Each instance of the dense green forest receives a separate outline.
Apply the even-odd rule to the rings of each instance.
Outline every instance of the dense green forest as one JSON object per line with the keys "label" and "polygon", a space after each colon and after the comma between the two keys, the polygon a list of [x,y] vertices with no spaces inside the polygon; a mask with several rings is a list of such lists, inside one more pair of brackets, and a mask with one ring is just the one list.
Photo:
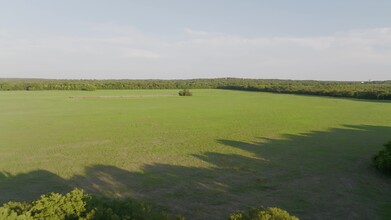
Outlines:
{"label": "dense green forest", "polygon": [[178,80],[59,80],[37,79],[0,79],[0,90],[83,90],[90,91],[98,89],[100,90],[107,89],[226,89],[237,90],[256,91],[280,93],[316,95],[339,97],[351,97],[363,99],[386,99],[391,100],[391,81],[383,81],[361,82],[352,81],[348,82],[344,81],[323,81],[301,80],[253,79],[227,78],[218,78],[216,79],[200,79]]}

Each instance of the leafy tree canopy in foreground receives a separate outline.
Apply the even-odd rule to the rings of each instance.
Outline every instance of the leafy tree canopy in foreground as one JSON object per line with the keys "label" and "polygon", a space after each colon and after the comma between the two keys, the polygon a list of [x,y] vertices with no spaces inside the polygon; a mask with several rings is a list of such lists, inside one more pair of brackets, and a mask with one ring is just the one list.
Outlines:
{"label": "leafy tree canopy in foreground", "polygon": [[[46,195],[42,195],[39,199],[32,202],[9,202],[0,207],[0,219],[17,220],[35,220],[39,219],[70,220],[121,220],[131,219],[144,220],[184,220],[185,218],[179,215],[175,216],[169,215],[163,212],[155,211],[148,203],[137,202],[130,199],[118,199],[98,198],[87,195],[81,190],[76,189],[64,195],[56,193],[51,193]],[[298,220],[298,218],[290,215],[284,210],[277,208],[256,208],[247,212],[239,211],[231,214],[229,220],[271,220],[275,219],[284,220]]]}

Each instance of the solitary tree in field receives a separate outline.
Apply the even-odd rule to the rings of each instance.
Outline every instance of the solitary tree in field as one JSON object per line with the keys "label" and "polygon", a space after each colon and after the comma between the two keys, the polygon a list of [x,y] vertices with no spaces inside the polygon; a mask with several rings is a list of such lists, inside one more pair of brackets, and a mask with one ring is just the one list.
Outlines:
{"label": "solitary tree in field", "polygon": [[192,94],[188,89],[184,89],[180,91],[179,91],[178,95],[179,93],[179,96],[192,96]]}

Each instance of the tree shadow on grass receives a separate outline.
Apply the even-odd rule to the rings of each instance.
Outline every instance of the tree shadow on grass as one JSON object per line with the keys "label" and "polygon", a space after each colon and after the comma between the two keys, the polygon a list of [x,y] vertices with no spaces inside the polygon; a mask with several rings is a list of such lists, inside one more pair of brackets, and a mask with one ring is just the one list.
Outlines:
{"label": "tree shadow on grass", "polygon": [[36,170],[28,173],[22,173],[17,175],[13,175],[9,173],[5,172],[0,172],[0,203],[10,201],[34,200],[40,197],[40,195],[52,192],[66,192],[71,190],[72,188],[67,182],[66,180],[62,178],[57,175],[45,170]]}
{"label": "tree shadow on grass", "polygon": [[337,96],[327,95],[306,94],[291,93],[273,92],[262,91],[250,90],[241,90],[226,88],[225,88],[222,87],[217,89],[232,91],[240,92],[257,93],[264,93],[282,95],[288,95],[302,97],[315,97],[321,99],[342,99],[356,101],[367,102],[380,103],[391,104],[391,100],[387,99],[364,98],[352,97]]}
{"label": "tree shadow on grass", "polygon": [[171,212],[182,214],[190,219],[225,219],[230,212],[254,206],[277,206],[285,209],[303,219],[378,219],[385,215],[391,203],[391,179],[377,172],[370,166],[371,158],[381,147],[383,143],[391,139],[391,128],[379,126],[346,126],[325,131],[317,131],[296,135],[284,135],[282,139],[270,139],[259,137],[259,142],[252,143],[222,139],[217,142],[250,153],[251,156],[207,152],[193,156],[210,164],[211,168],[189,167],[165,164],[154,164],[144,165],[141,172],[132,172],[112,166],[98,165],[87,167],[84,175],[78,175],[67,180],[47,171],[40,170],[14,176],[6,173],[0,174],[0,201],[17,200],[29,200],[37,198],[41,194],[51,192],[65,192],[74,187],[82,188],[91,193],[111,197],[131,197],[136,199],[149,201],[161,207],[168,208]]}

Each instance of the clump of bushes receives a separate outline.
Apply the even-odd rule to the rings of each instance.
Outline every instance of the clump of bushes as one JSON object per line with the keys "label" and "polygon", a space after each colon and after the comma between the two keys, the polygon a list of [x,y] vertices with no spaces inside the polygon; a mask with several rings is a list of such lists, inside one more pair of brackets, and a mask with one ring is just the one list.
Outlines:
{"label": "clump of bushes", "polygon": [[81,90],[84,91],[94,91],[98,88],[97,87],[91,84],[83,84],[85,85],[81,86]]}
{"label": "clump of bushes", "polygon": [[192,92],[187,89],[184,89],[178,92],[179,96],[192,96]]}
{"label": "clump of bushes", "polygon": [[19,220],[57,219],[72,220],[104,220],[108,219],[112,220],[133,219],[144,220],[148,219],[155,220],[166,220],[173,219],[182,220],[185,218],[178,216],[170,216],[166,213],[153,210],[149,204],[140,202],[137,202],[130,199],[112,199],[98,198],[87,195],[82,190],[76,189],[64,195],[55,193],[53,193],[41,196],[41,198],[35,201],[29,203],[25,202],[9,202],[0,207],[0,219]]}
{"label": "clump of bushes", "polygon": [[384,144],[385,147],[386,148],[378,152],[373,158],[373,162],[375,167],[379,170],[385,173],[390,174],[391,174],[391,141],[387,142],[389,143]]}
{"label": "clump of bushes", "polygon": [[231,214],[229,218],[229,220],[298,220],[300,219],[296,217],[291,215],[286,211],[278,208],[272,207],[268,207],[270,208],[253,208],[246,212],[242,211],[238,211]]}

